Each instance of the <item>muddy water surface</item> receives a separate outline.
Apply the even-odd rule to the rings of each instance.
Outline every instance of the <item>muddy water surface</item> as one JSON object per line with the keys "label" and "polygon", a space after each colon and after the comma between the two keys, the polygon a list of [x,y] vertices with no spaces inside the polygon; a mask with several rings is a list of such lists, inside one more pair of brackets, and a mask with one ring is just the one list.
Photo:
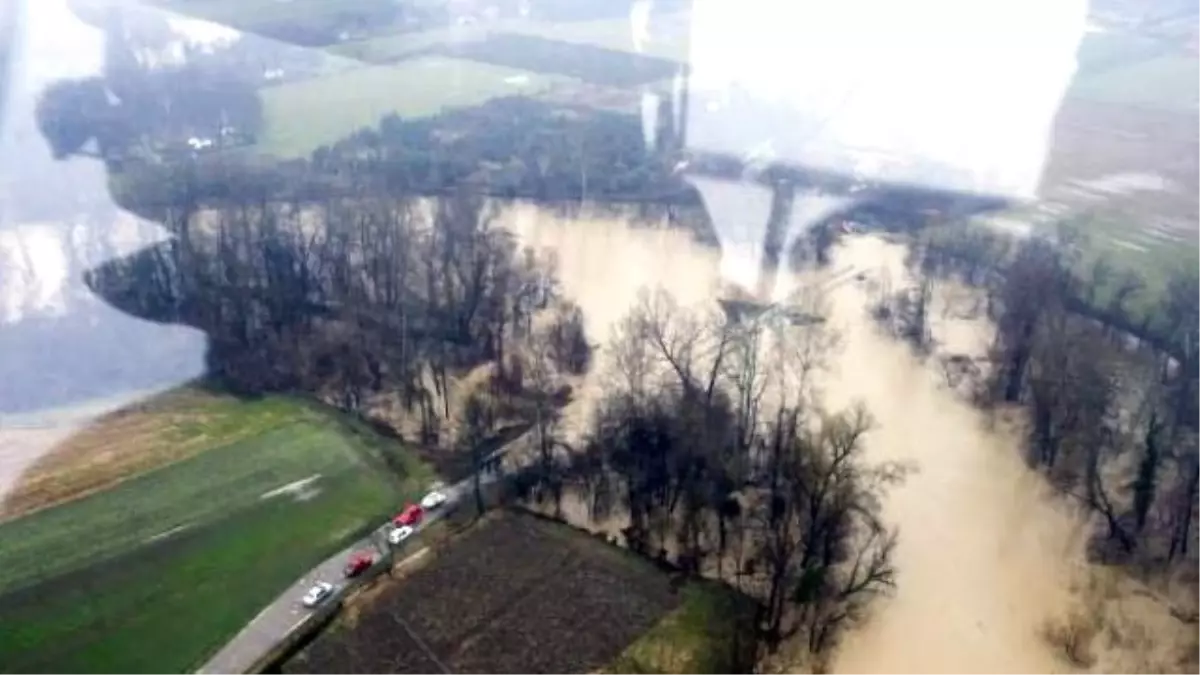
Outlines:
{"label": "muddy water surface", "polygon": [[[896,557],[899,584],[895,596],[879,604],[872,620],[849,637],[833,663],[838,671],[939,672],[1053,671],[1063,667],[1038,633],[1045,621],[1066,611],[1070,601],[1067,593],[1080,538],[1077,522],[1044,498],[1040,480],[1022,466],[1014,439],[987,429],[982,417],[943,385],[935,373],[915,359],[904,345],[880,334],[865,312],[873,296],[866,281],[838,285],[831,293],[831,324],[841,331],[844,342],[824,387],[827,404],[837,407],[863,400],[878,422],[867,443],[873,459],[915,462],[920,469],[888,499],[886,517],[902,530]],[[661,285],[687,304],[710,301],[719,286],[720,255],[680,231],[631,227],[615,218],[599,217],[567,222],[528,207],[510,213],[512,226],[525,243],[557,251],[564,291],[584,308],[592,341],[601,342],[635,302],[640,287]],[[856,237],[840,249],[834,268],[852,265],[875,277],[881,267],[891,266],[892,284],[898,283],[903,249],[870,237]],[[949,321],[937,327],[937,335],[964,348],[976,348],[981,337],[977,327]],[[573,412],[581,422],[597,385],[592,382]]]}
{"label": "muddy water surface", "polygon": [[[878,422],[866,445],[875,459],[916,462],[917,472],[891,494],[885,516],[901,530],[895,561],[899,572],[896,594],[878,607],[874,619],[847,639],[833,665],[841,672],[1046,672],[1063,667],[1039,634],[1043,625],[1069,607],[1068,590],[1080,556],[1081,530],[1078,520],[1063,512],[1046,496],[1043,482],[1022,464],[1015,439],[987,426],[983,417],[944,386],[935,371],[917,361],[906,346],[882,334],[864,315],[871,298],[862,285],[849,285],[832,290],[833,322],[844,334],[836,371],[825,386],[825,401],[834,408],[862,400]],[[903,250],[876,238],[849,239],[838,253],[837,262],[865,269],[870,276],[886,265],[893,280],[901,279]],[[935,311],[934,337],[962,349],[978,349],[982,338],[969,321],[943,319]]]}

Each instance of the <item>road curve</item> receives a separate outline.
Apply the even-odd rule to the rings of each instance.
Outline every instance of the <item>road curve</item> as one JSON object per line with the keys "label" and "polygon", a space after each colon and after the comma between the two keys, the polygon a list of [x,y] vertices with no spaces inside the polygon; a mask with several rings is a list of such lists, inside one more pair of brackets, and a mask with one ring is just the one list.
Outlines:
{"label": "road curve", "polygon": [[[353,552],[363,550],[373,551],[378,555],[386,552],[386,533],[390,526],[385,524],[370,534],[320,563],[291,585],[202,666],[197,672],[203,674],[244,673],[292,632],[312,612],[301,605],[301,597],[318,581],[330,581],[337,589],[334,597],[344,589],[346,582],[343,576],[344,565]],[[472,494],[474,476],[470,476],[441,490],[447,497],[447,502],[440,508],[428,512],[416,529],[417,533],[441,518],[458,501]],[[512,447],[521,438],[517,438],[490,454],[485,463],[501,455]],[[494,476],[487,476],[484,480],[494,480]],[[398,553],[397,561],[404,556]]]}

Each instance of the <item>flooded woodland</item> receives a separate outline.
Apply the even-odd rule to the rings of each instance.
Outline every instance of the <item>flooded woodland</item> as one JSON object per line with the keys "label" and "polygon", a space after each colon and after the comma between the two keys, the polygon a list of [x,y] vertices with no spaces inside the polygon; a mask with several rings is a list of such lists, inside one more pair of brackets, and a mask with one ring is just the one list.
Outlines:
{"label": "flooded woodland", "polygon": [[[845,238],[836,248],[830,270],[853,269],[860,278],[836,285],[827,292],[828,326],[839,338],[828,368],[819,378],[820,403],[835,410],[861,401],[877,422],[865,439],[872,460],[911,462],[916,468],[887,498],[884,515],[900,531],[895,557],[897,580],[893,595],[880,600],[867,622],[849,635],[831,662],[835,672],[1053,672],[1077,670],[1046,637],[1046,628],[1086,607],[1104,613],[1113,633],[1126,635],[1096,647],[1100,653],[1093,667],[1099,671],[1173,669],[1179,655],[1193,648],[1194,628],[1169,616],[1168,607],[1134,583],[1114,583],[1111,571],[1088,564],[1084,548],[1089,531],[1084,512],[1048,488],[1045,479],[1022,462],[1022,440],[1013,421],[988,416],[949,386],[934,359],[921,360],[907,344],[883,332],[869,314],[883,284],[904,285],[905,245],[870,234]],[[678,230],[637,227],[613,217],[565,220],[527,208],[516,210],[514,229],[526,244],[557,251],[564,291],[584,308],[589,334],[600,342],[635,302],[642,287],[663,287],[684,303],[712,303],[719,281],[720,253]],[[964,288],[947,285],[939,300],[931,330],[942,351],[982,356],[992,337],[985,318],[958,318]],[[780,285],[811,283],[811,278],[783,278]]]}
{"label": "flooded woodland", "polygon": [[[348,202],[264,215],[260,206],[165,220],[174,238],[101,266],[88,276],[88,285],[109,303],[136,316],[199,328],[207,334],[206,365],[211,378],[242,391],[307,391],[342,409],[357,412],[424,446],[449,450],[481,442],[477,389],[509,402],[488,408],[489,429],[536,416],[535,433],[549,409],[544,396],[502,396],[497,382],[505,376],[543,385],[531,336],[546,334],[559,386],[566,384],[565,406],[553,414],[554,453],[583,448],[602,426],[596,419],[630,355],[617,343],[630,338],[630,314],[638,309],[722,324],[719,300],[732,292],[722,273],[722,252],[700,228],[685,229],[663,217],[630,216],[617,209],[549,209],[530,202],[450,201],[366,206],[353,228],[325,228],[327,219],[352,213]],[[993,327],[980,311],[981,292],[954,281],[932,282],[927,313],[929,338],[923,351],[891,332],[874,316],[883,297],[914,285],[905,239],[878,233],[844,234],[831,247],[827,264],[786,268],[776,277],[775,299],[803,304],[821,320],[764,335],[760,400],[834,413],[861,406],[870,421],[861,437],[863,465],[904,466],[903,476],[879,491],[879,522],[897,536],[887,551],[889,579],[819,660],[781,648],[774,668],[827,668],[837,672],[1012,672],[1185,669],[1195,646],[1193,626],[1166,595],[1180,591],[1160,574],[1139,582],[1115,568],[1091,563],[1087,545],[1095,536],[1095,516],[1060,493],[1025,460],[1026,422],[1017,406],[982,409],[944,369],[950,355],[983,364],[993,342]],[[558,514],[580,526],[624,532],[630,521],[617,505],[602,518],[581,502],[563,509]],[[688,343],[688,368],[716,374],[713,343]],[[569,354],[585,338],[591,355],[572,365]],[[772,341],[795,343],[799,367]],[[728,332],[706,336],[726,345]],[[405,288],[420,278],[427,288]],[[447,330],[445,342],[428,337]],[[535,434],[529,457],[539,453]]]}
{"label": "flooded woodland", "polygon": [[[641,0],[408,3],[372,0],[318,18],[296,2],[201,41],[159,6],[19,1],[19,56],[0,265],[0,670],[196,671],[215,652],[293,635],[305,587],[367,546],[396,562],[378,527],[435,488],[446,508],[479,525],[495,507],[531,512],[596,536],[595,547],[651,569],[672,604],[696,584],[719,589],[738,629],[708,621],[687,636],[712,656],[692,669],[596,657],[643,672],[1198,672],[1200,537],[1200,283],[1194,259],[1194,198],[1180,192],[1195,172],[1191,117],[1078,98],[1077,80],[1125,44],[1082,3],[1001,3],[962,13],[939,1],[898,11],[889,3],[848,4],[835,13],[792,4]],[[560,615],[619,625],[639,603],[594,588],[595,605],[571,604],[570,573],[545,567],[536,590],[555,610],[528,601],[532,582],[477,583],[487,578],[524,579],[499,557],[449,575],[474,579],[454,590],[485,617],[453,649],[493,642],[506,662],[549,651],[581,638]],[[934,14],[959,30],[929,32]]]}

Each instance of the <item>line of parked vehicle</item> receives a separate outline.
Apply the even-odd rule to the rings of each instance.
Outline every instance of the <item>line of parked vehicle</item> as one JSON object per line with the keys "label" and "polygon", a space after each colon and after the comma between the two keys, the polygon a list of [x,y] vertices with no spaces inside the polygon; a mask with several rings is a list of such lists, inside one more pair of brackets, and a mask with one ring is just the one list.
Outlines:
{"label": "line of parked vehicle", "polygon": [[[448,497],[442,490],[440,485],[435,485],[433,489],[420,500],[419,504],[408,504],[389,521],[386,539],[391,546],[399,546],[415,532],[424,518],[426,513],[440,508],[448,501]],[[343,569],[343,578],[350,579],[356,577],[376,563],[378,559],[377,552],[364,550],[352,553]],[[318,581],[306,593],[302,599],[303,606],[310,609],[315,608],[331,597],[337,589],[334,584],[326,581]]]}

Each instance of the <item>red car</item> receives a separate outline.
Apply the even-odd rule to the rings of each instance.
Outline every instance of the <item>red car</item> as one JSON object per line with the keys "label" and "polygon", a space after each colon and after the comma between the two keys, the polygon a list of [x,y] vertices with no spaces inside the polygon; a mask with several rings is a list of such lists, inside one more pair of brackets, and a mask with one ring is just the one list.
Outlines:
{"label": "red car", "polygon": [[393,524],[397,526],[414,526],[421,521],[424,512],[420,506],[413,504],[408,504],[401,513],[393,518]]}
{"label": "red car", "polygon": [[367,552],[357,552],[351,556],[343,571],[345,577],[349,578],[354,577],[362,573],[374,563],[374,556]]}

